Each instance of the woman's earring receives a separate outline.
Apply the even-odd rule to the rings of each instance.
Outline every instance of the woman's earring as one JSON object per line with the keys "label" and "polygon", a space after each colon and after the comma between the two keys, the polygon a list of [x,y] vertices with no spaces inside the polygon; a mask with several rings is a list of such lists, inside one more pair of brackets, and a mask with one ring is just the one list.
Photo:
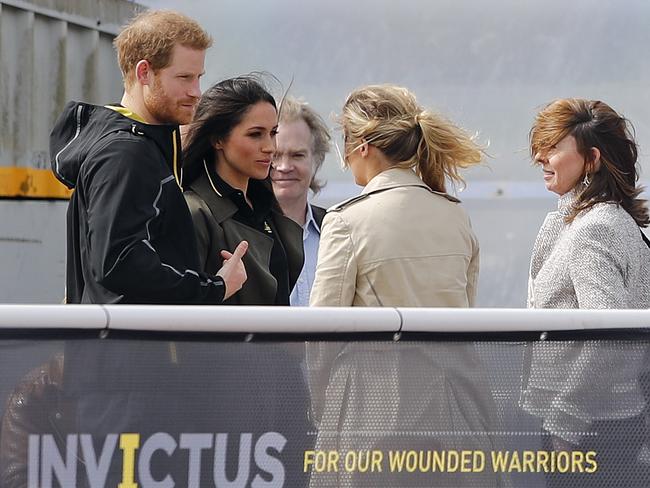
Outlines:
{"label": "woman's earring", "polygon": [[590,183],[589,173],[585,173],[582,183],[584,187],[588,187]]}

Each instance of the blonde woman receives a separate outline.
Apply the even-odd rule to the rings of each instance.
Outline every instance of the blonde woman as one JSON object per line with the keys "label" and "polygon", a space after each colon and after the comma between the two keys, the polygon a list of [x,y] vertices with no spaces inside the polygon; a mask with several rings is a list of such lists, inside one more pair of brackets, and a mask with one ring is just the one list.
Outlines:
{"label": "blonde woman", "polygon": [[[365,187],[362,194],[327,211],[323,224],[316,275],[311,296],[311,306],[411,306],[468,307],[474,303],[478,273],[478,244],[467,217],[458,200],[446,193],[446,179],[461,183],[459,170],[480,163],[482,151],[465,132],[436,114],[420,108],[413,94],[404,88],[389,86],[365,86],[348,96],[341,118],[345,139],[345,163],[353,173],[356,183]],[[343,452],[354,450],[397,450],[401,449],[490,451],[495,445],[485,431],[497,430],[494,409],[483,367],[471,343],[362,342],[309,344],[307,350],[314,418],[319,427],[316,449]],[[487,473],[386,473],[371,475],[360,473],[311,473],[310,486],[503,486],[501,474]]]}
{"label": "blonde woman", "polygon": [[345,142],[345,163],[350,169],[357,184],[365,187],[361,194],[330,209],[323,222],[317,269],[310,302],[311,306],[411,306],[468,307],[474,304],[479,264],[478,243],[466,214],[456,198],[446,193],[446,180],[462,182],[459,170],[481,162],[482,151],[466,133],[439,115],[421,108],[412,93],[401,87],[385,85],[364,87],[353,92],[345,102],[342,119]]}

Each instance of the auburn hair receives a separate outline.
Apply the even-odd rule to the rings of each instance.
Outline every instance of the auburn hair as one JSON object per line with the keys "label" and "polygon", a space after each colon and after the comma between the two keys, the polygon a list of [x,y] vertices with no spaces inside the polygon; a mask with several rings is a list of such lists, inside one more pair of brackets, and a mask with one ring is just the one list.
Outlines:
{"label": "auburn hair", "polygon": [[[638,176],[637,168],[638,158],[638,149],[632,124],[603,101],[574,98],[554,100],[538,113],[530,133],[530,151],[535,164],[541,164],[538,158],[567,136],[574,136],[578,152],[584,158],[588,184],[578,183],[576,201],[567,219],[569,223],[580,213],[589,209],[597,203],[606,202],[616,203],[629,213],[639,226],[647,227],[650,222],[645,200],[637,198],[644,189],[637,186]],[[595,165],[593,147],[600,151],[600,165]]]}
{"label": "auburn hair", "polygon": [[147,60],[155,71],[169,66],[173,49],[176,44],[198,50],[205,50],[212,45],[212,38],[196,21],[181,13],[169,10],[148,10],[136,16],[122,29],[113,42],[117,52],[118,62],[126,86],[130,86],[135,80],[135,67],[140,60]]}

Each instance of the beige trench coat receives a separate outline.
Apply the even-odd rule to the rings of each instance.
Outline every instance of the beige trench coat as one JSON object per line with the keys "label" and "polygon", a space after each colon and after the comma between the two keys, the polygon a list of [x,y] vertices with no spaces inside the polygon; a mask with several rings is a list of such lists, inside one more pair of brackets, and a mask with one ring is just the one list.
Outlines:
{"label": "beige trench coat", "polygon": [[311,294],[310,306],[390,306],[413,307],[472,307],[475,298],[479,264],[479,247],[468,218],[457,199],[446,194],[433,192],[412,170],[393,168],[381,173],[372,179],[360,195],[331,208],[323,221],[316,275]]}
{"label": "beige trench coat", "polygon": [[[473,450],[487,452],[497,447],[498,441],[484,433],[501,430],[485,369],[472,343],[380,342],[316,342],[306,344],[313,418],[318,428],[315,450],[339,452],[377,450],[386,453],[390,450]],[[312,306],[389,306],[468,307],[474,304],[479,265],[477,240],[471,229],[469,219],[454,197],[431,191],[413,171],[394,168],[381,173],[371,180],[361,195],[330,209],[323,222],[316,275],[310,301]],[[487,471],[480,473],[363,473],[340,470],[335,472],[310,472],[310,488],[410,486],[468,486],[497,487],[508,486],[507,476]]]}

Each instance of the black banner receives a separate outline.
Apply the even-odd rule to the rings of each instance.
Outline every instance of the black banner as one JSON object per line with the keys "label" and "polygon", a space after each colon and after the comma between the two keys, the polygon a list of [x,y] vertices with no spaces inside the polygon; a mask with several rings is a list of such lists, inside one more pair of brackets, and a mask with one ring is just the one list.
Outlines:
{"label": "black banner", "polygon": [[498,335],[478,341],[476,336],[403,336],[399,342],[385,336],[300,338],[248,337],[229,335],[156,334],[113,332],[105,339],[92,332],[36,332],[4,331],[0,336],[0,393],[3,405],[0,438],[0,484],[3,488],[100,487],[136,488],[207,487],[577,487],[650,487],[650,432],[648,428],[649,342],[640,332],[574,337],[553,336],[543,341],[518,340]]}

